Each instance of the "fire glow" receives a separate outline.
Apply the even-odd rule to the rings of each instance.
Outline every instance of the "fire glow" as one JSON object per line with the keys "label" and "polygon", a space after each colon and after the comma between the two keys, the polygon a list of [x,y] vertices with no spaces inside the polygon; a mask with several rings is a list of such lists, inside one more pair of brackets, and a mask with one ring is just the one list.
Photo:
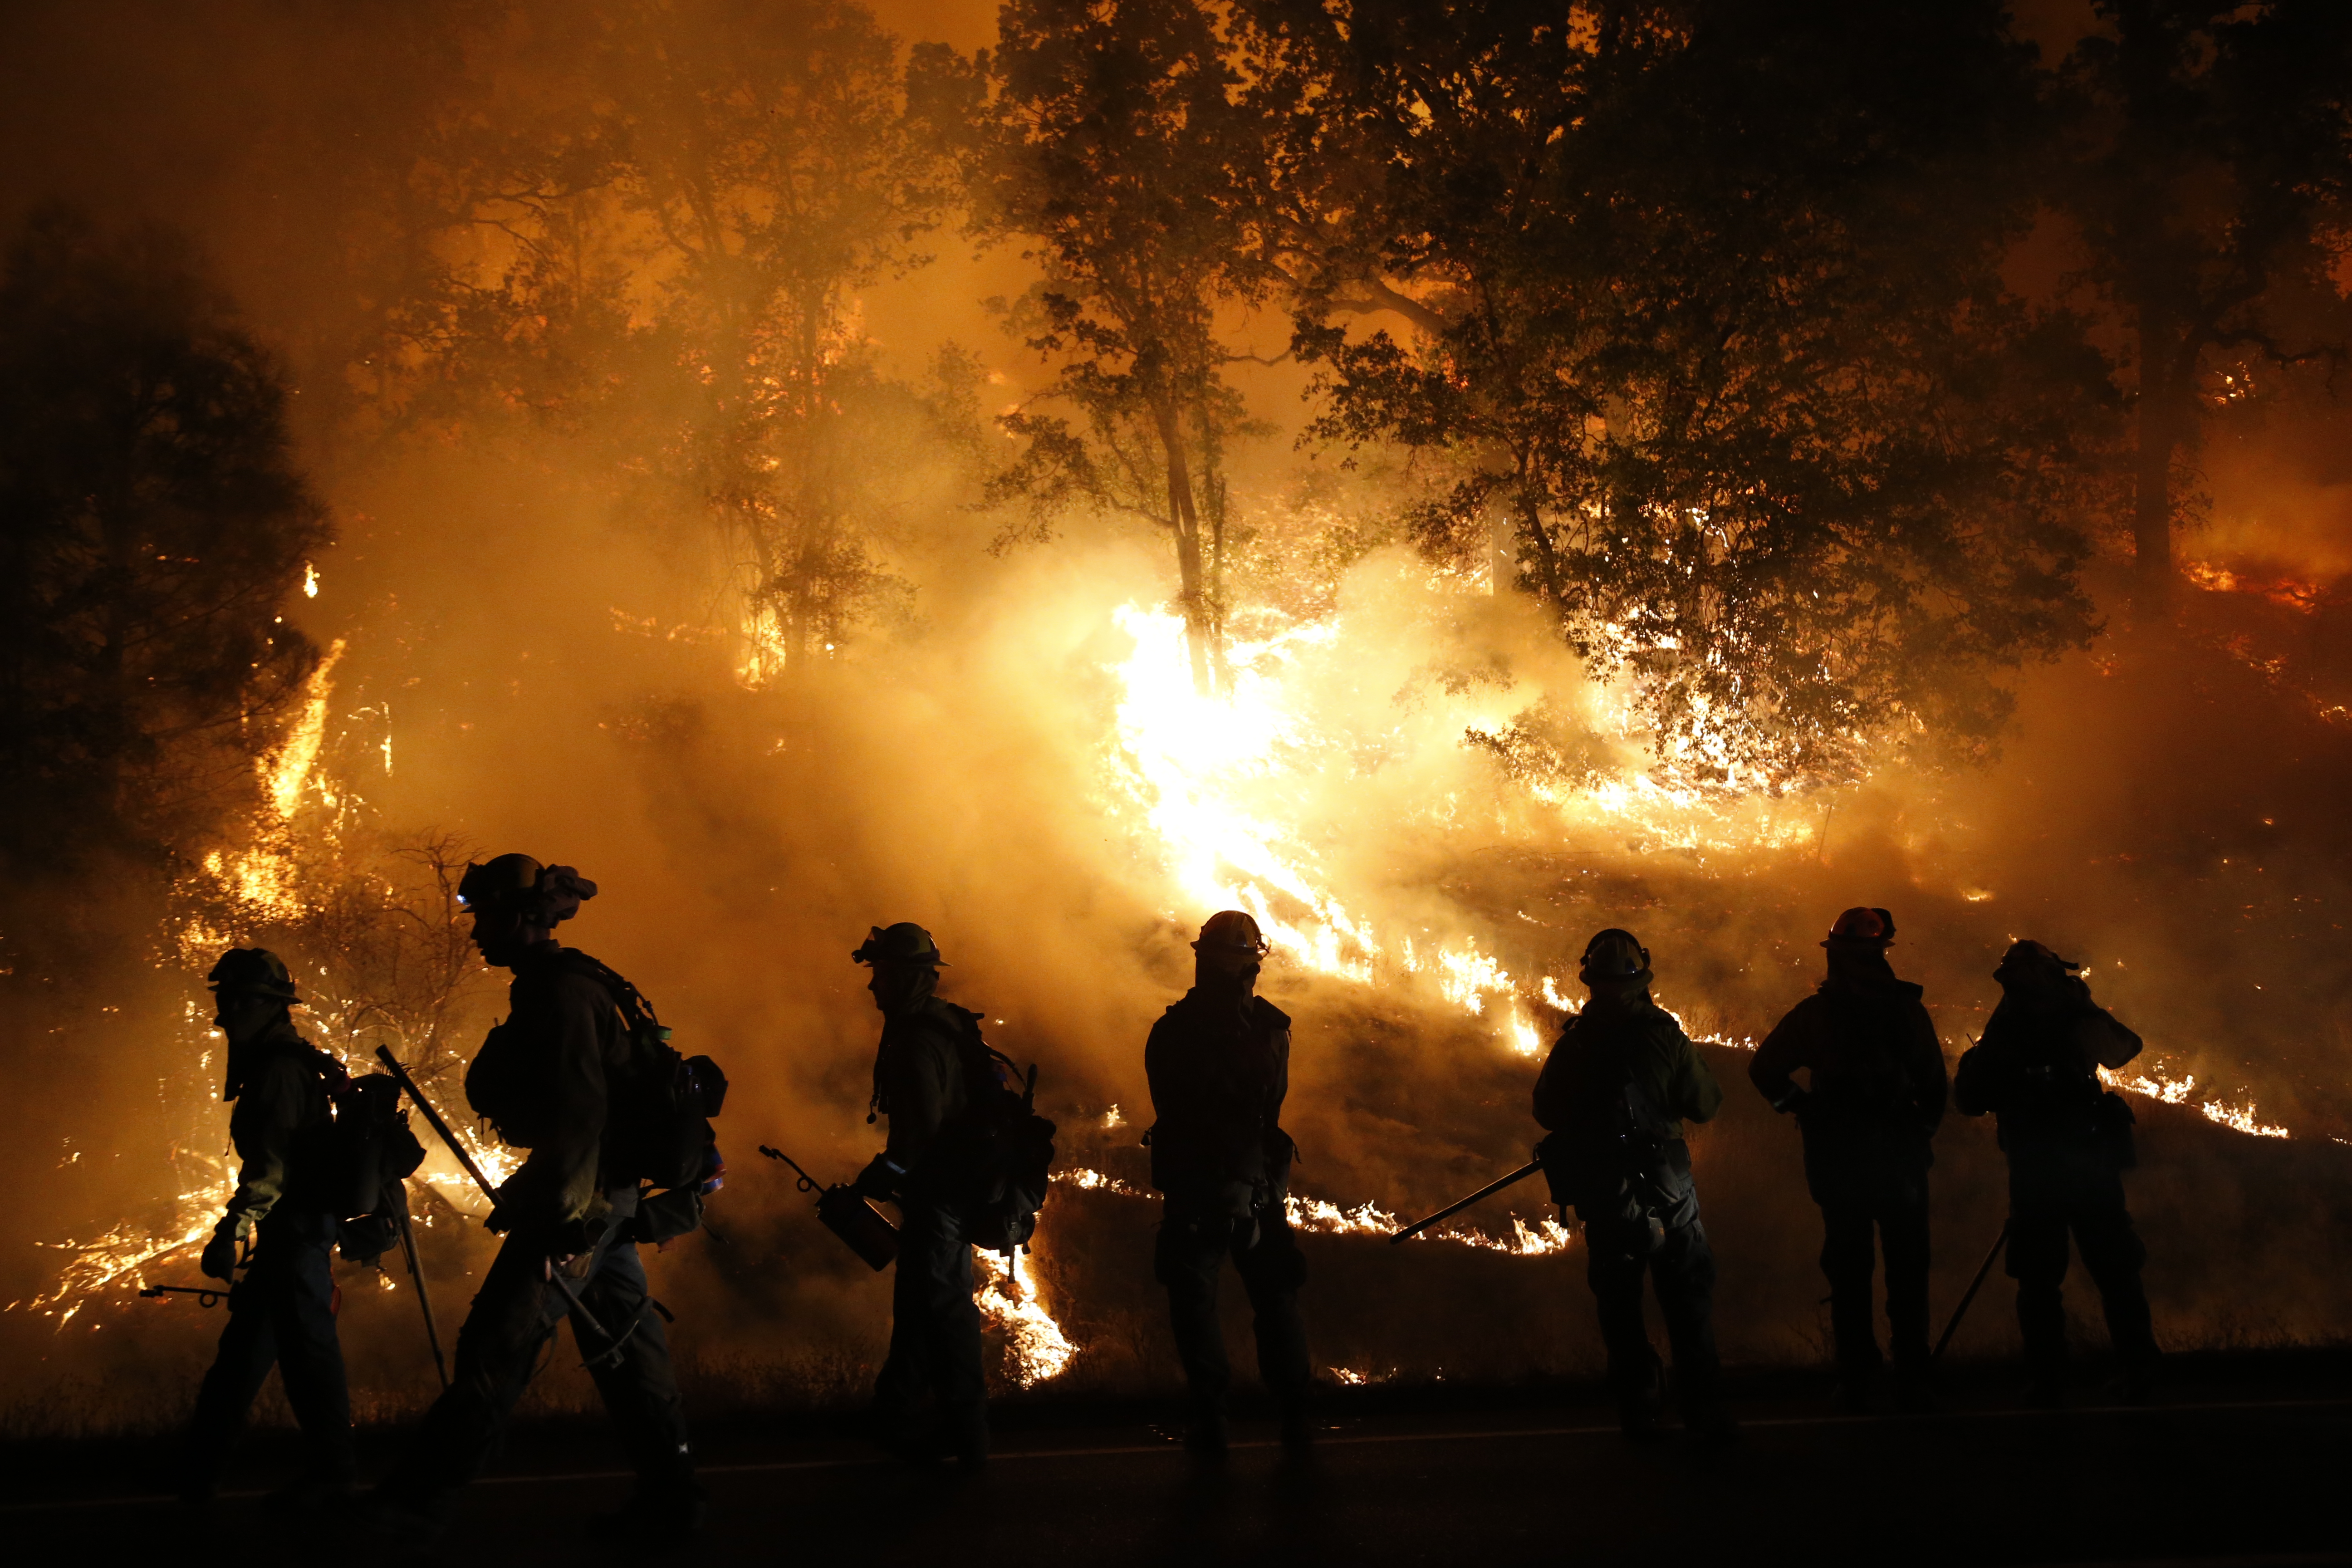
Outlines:
{"label": "fire glow", "polygon": [[[1324,1199],[1292,1194],[1286,1197],[1286,1218],[1292,1229],[1311,1234],[1387,1237],[1408,1222],[1369,1201],[1349,1207]],[[1448,1243],[1518,1257],[1550,1256],[1571,1249],[1575,1232],[1556,1219],[1539,1219],[1532,1224],[1513,1215],[1511,1236],[1500,1238],[1468,1226],[1452,1225],[1421,1234],[1413,1239]],[[1152,1195],[1116,1178],[1090,1169],[1072,1168],[1055,1172],[1052,1180],[1079,1189],[1141,1198]]]}
{"label": "fire glow", "polygon": [[983,1250],[976,1252],[984,1279],[976,1299],[983,1318],[1005,1334],[1005,1374],[1015,1386],[1024,1390],[1062,1374],[1079,1353],[1079,1347],[1070,1341],[1041,1302],[1034,1280],[1024,1270],[1022,1253],[1016,1252],[1009,1260],[998,1253]]}
{"label": "fire glow", "polygon": [[[1530,1016],[1529,1000],[1571,1016],[1579,1005],[1549,973],[1524,984],[1467,935],[1431,943],[1408,934],[1385,947],[1370,921],[1326,885],[1307,842],[1308,798],[1343,747],[1315,711],[1314,691],[1297,672],[1310,656],[1350,661],[1344,616],[1231,647],[1229,689],[1222,697],[1200,692],[1192,680],[1181,617],[1126,604],[1112,617],[1136,646],[1112,670],[1118,683],[1116,772],[1124,796],[1140,808],[1177,894],[1196,910],[1239,907],[1252,913],[1275,948],[1312,971],[1368,985],[1425,975],[1444,1002],[1496,1025],[1497,1037],[1518,1056],[1538,1056],[1546,1042]],[[1560,830],[1633,827],[1664,848],[1774,851],[1803,843],[1807,833],[1764,798],[1710,795],[1629,770],[1575,794],[1540,787],[1531,793],[1560,813]],[[2250,1136],[2288,1137],[2288,1129],[2263,1121],[2254,1105],[2194,1100],[2208,1121]],[[2114,1087],[2175,1104],[2189,1103],[2195,1079],[2116,1079]],[[1435,726],[1440,733],[1496,732],[1496,721],[1465,705]],[[1752,1051],[1754,1038],[1697,1028],[1669,1005],[1664,1009],[1697,1042]],[[1621,697],[1602,700],[1622,727],[1631,721]],[[1973,903],[1992,896],[1972,887],[1961,895]]]}
{"label": "fire glow", "polygon": [[1129,604],[1113,617],[1136,647],[1114,670],[1123,692],[1116,712],[1120,783],[1160,843],[1175,889],[1192,907],[1245,909],[1276,949],[1316,972],[1370,985],[1391,972],[1433,973],[1442,997],[1475,1016],[1484,1016],[1490,998],[1501,999],[1505,1037],[1524,1055],[1538,1049],[1537,1032],[1519,1011],[1517,984],[1496,960],[1465,939],[1424,956],[1408,936],[1391,956],[1369,923],[1324,887],[1297,824],[1275,821],[1266,806],[1297,817],[1332,746],[1300,711],[1281,670],[1297,650],[1329,647],[1342,632],[1338,621],[1300,626],[1256,644],[1235,645],[1230,651],[1231,689],[1222,697],[1202,693],[1192,679],[1181,618]]}

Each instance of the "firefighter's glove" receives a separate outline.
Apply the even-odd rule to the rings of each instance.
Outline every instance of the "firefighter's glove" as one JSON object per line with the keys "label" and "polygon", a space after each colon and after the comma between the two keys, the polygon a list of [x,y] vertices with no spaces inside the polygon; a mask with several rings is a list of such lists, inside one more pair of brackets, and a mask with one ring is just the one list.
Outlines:
{"label": "firefighter's glove", "polygon": [[346,1221],[341,1225],[340,1251],[346,1261],[363,1266],[372,1266],[393,1246],[398,1236],[397,1224],[390,1215],[378,1213]]}
{"label": "firefighter's glove", "polygon": [[1779,1112],[1796,1114],[1801,1118],[1807,1109],[1811,1096],[1807,1089],[1792,1083],[1780,1098],[1772,1101],[1773,1109]]}
{"label": "firefighter's glove", "polygon": [[593,1251],[606,1226],[606,1220],[600,1217],[593,1220],[584,1218],[572,1220],[556,1226],[551,1234],[548,1242],[550,1254],[560,1258],[584,1258]]}
{"label": "firefighter's glove", "polygon": [[890,1200],[895,1198],[907,1173],[885,1153],[877,1155],[853,1182],[852,1188],[861,1197]]}
{"label": "firefighter's glove", "polygon": [[234,1229],[226,1228],[217,1231],[205,1247],[200,1259],[201,1274],[226,1282],[233,1282],[238,1254],[237,1237]]}

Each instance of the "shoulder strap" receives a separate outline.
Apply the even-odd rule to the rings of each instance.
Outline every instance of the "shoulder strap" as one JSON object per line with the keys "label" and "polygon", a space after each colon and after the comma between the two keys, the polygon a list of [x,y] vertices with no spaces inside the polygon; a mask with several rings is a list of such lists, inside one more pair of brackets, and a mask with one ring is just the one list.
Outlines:
{"label": "shoulder strap", "polygon": [[306,1045],[305,1065],[316,1075],[321,1087],[331,1100],[339,1100],[351,1090],[352,1080],[342,1063],[326,1051]]}
{"label": "shoulder strap", "polygon": [[649,1023],[658,1026],[658,1018],[651,1003],[630,981],[594,957],[578,950],[565,948],[563,952],[564,960],[572,970],[597,981],[606,989],[629,1028],[633,1031]]}

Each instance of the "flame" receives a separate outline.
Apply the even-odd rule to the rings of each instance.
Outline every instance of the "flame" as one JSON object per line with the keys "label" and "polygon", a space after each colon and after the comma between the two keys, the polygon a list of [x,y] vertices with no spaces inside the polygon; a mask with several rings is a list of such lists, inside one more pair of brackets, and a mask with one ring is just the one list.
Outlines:
{"label": "flame", "polygon": [[[1313,1234],[1388,1237],[1409,1222],[1369,1201],[1349,1208],[1331,1201],[1294,1193],[1286,1196],[1286,1216],[1292,1229]],[[1512,1235],[1505,1239],[1458,1223],[1423,1234],[1414,1239],[1445,1242],[1522,1257],[1546,1256],[1568,1250],[1573,1244],[1574,1231],[1556,1220],[1541,1219],[1533,1225],[1512,1215]],[[1086,1191],[1104,1191],[1118,1195],[1148,1198],[1154,1195],[1102,1173],[1079,1166],[1055,1172],[1051,1180]]]}
{"label": "flame", "polygon": [[1076,1168],[1052,1172],[1050,1181],[1088,1191],[1105,1191],[1119,1195],[1146,1196],[1150,1195],[1118,1179],[1090,1169]]}
{"label": "flame", "polygon": [[211,1236],[217,1216],[235,1192],[236,1181],[220,1161],[209,1160],[212,1169],[197,1184],[179,1194],[173,1202],[174,1217],[157,1234],[126,1222],[92,1239],[35,1244],[69,1254],[59,1271],[54,1289],[20,1302],[11,1302],[6,1310],[23,1310],[56,1319],[61,1330],[98,1294],[121,1282],[137,1287],[147,1266],[202,1243]]}
{"label": "flame", "polygon": [[984,1317],[1006,1331],[1006,1374],[1016,1386],[1024,1390],[1061,1374],[1080,1352],[1040,1302],[1034,1282],[1024,1275],[1019,1251],[1009,1259],[995,1252],[979,1251],[977,1255],[986,1279],[976,1301]]}
{"label": "flame", "polygon": [[257,763],[269,804],[280,823],[291,820],[321,749],[332,688],[332,672],[347,647],[343,638],[333,641],[307,680],[301,709],[278,749]]}
{"label": "flame", "polygon": [[2329,601],[2329,590],[2322,584],[2291,577],[2255,578],[2233,572],[2212,562],[2192,561],[2182,563],[2181,576],[2193,586],[2208,592],[2252,594],[2283,606],[2307,615],[2316,612]]}
{"label": "flame", "polygon": [[[302,910],[296,864],[289,836],[306,787],[311,783],[324,740],[335,668],[347,645],[340,638],[331,644],[308,679],[299,709],[278,747],[255,762],[264,798],[263,821],[254,845],[237,851],[212,850],[203,859],[204,873],[257,923],[298,919]],[[195,920],[178,934],[182,957],[193,965],[202,955],[231,942],[231,934],[216,931]],[[389,769],[389,739],[385,752]]]}
{"label": "flame", "polygon": [[[1203,695],[1193,684],[1181,618],[1129,604],[1113,617],[1136,646],[1115,670],[1122,693],[1117,710],[1118,782],[1162,847],[1168,870],[1183,901],[1200,910],[1247,910],[1273,945],[1315,971],[1369,984],[1387,952],[1370,924],[1325,887],[1298,832],[1242,805],[1244,796],[1284,805],[1315,782],[1316,731],[1294,708],[1279,668],[1298,651],[1330,647],[1340,634],[1338,621],[1302,625],[1257,643],[1235,644],[1228,653],[1233,676],[1224,695]],[[1432,970],[1443,999],[1478,1016],[1490,997],[1517,995],[1512,976],[1467,938],[1424,956],[1408,935],[1389,967],[1412,974]],[[1534,1050],[1535,1030],[1513,1009],[1505,1014],[1507,1037],[1523,1053]]]}
{"label": "flame", "polygon": [[[1475,1227],[1456,1225],[1422,1233],[1413,1239],[1450,1243],[1520,1257],[1542,1257],[1566,1252],[1574,1245],[1575,1232],[1556,1219],[1540,1219],[1533,1226],[1513,1215],[1511,1237],[1500,1239]],[[1369,1202],[1349,1210],[1328,1201],[1293,1194],[1286,1201],[1286,1215],[1293,1228],[1316,1234],[1390,1236],[1409,1223]]]}
{"label": "flame", "polygon": [[2127,1079],[2102,1066],[2098,1070],[2101,1080],[2109,1087],[2175,1106],[2193,1104],[2202,1116],[2217,1124],[2251,1136],[2284,1139],[2293,1136],[2287,1127],[2262,1122],[2255,1104],[2233,1105],[2215,1100],[2192,1100],[2197,1080],[2193,1073],[2176,1079],[2163,1076],[2160,1066],[2155,1068],[2155,1078],[2143,1071]]}
{"label": "flame", "polygon": [[[1135,642],[1134,653],[1116,669],[1124,692],[1116,713],[1129,793],[1144,809],[1146,821],[1167,847],[1173,879],[1188,900],[1200,908],[1245,908],[1268,940],[1318,970],[1367,982],[1380,950],[1360,921],[1314,883],[1292,835],[1249,815],[1234,802],[1235,785],[1269,776],[1303,731],[1282,704],[1280,683],[1257,668],[1292,643],[1328,639],[1335,627],[1306,627],[1260,644],[1236,646],[1230,655],[1235,676],[1226,697],[1204,696],[1192,684],[1182,619],[1128,605],[1115,614],[1116,622]],[[1294,924],[1276,916],[1268,889],[1282,894],[1308,911]]]}
{"label": "flame", "polygon": [[[1128,603],[1112,616],[1134,649],[1111,669],[1118,687],[1112,774],[1118,794],[1138,809],[1178,902],[1202,911],[1232,907],[1250,912],[1272,945],[1306,968],[1366,985],[1418,976],[1444,1003],[1495,1024],[1498,1039],[1517,1055],[1539,1055],[1545,1041],[1526,1004],[1532,998],[1563,1014],[1578,1011],[1549,974],[1524,983],[1469,934],[1382,936],[1354,902],[1332,890],[1307,841],[1317,791],[1327,786],[1340,743],[1311,710],[1318,659],[1354,683],[1364,651],[1349,646],[1345,616],[1301,624],[1228,648],[1229,679],[1223,694],[1202,694],[1194,684],[1181,617]],[[1664,845],[1695,848],[1769,848],[1806,840],[1815,832],[1809,808],[1778,818],[1769,800],[1739,801],[1640,773],[1602,778],[1572,791],[1534,784],[1533,794],[1559,811],[1562,828],[1604,829],[1620,838],[1630,826]],[[1499,734],[1504,721],[1463,705],[1429,720],[1429,730],[1454,747],[1465,731]],[[1622,730],[1634,721],[1622,692],[1612,711]],[[1433,809],[1440,824],[1453,820],[1455,802]]]}

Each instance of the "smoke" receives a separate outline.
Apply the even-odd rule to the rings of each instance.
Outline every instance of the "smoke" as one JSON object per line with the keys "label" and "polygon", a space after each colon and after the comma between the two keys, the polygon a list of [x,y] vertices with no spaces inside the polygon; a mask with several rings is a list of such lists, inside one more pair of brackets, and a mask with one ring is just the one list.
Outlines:
{"label": "smoke", "polygon": [[[1726,1257],[1723,1334],[1735,1359],[1803,1361],[1820,1350],[1813,1234],[1793,1136],[1741,1084],[1743,1053],[1820,975],[1819,936],[1846,905],[1891,907],[1898,972],[1922,983],[1949,1054],[1969,1044],[1996,995],[1990,970],[2009,940],[2033,935],[2088,965],[2095,992],[2149,1040],[2148,1078],[2181,1085],[2179,1109],[2142,1106],[2148,1157],[2134,1185],[2169,1343],[2321,1337],[2341,1320],[2347,1282],[2312,1239],[2342,1228],[2322,1194],[2340,1186],[2352,977],[2342,936],[2351,646],[2337,597],[2264,595],[2279,575],[2331,584],[2347,569],[2339,489],[2305,432],[2259,431],[2207,467],[2215,521],[2192,551],[2245,575],[2193,593],[2176,629],[2111,628],[2088,654],[2019,674],[2019,714],[1999,759],[1954,773],[1891,748],[1864,783],[1797,798],[1710,797],[1654,778],[1621,694],[1592,685],[1525,602],[1427,569],[1384,535],[1407,475],[1266,444],[1236,478],[1257,561],[1235,704],[1198,706],[1167,643],[1172,572],[1160,541],[1108,520],[1077,520],[1052,544],[992,551],[1003,520],[972,511],[965,459],[916,429],[875,457],[890,500],[875,547],[910,597],[838,654],[749,686],[732,561],[702,516],[614,479],[611,450],[575,432],[339,439],[338,273],[361,181],[306,132],[348,103],[355,169],[426,111],[433,20],[379,68],[365,26],[260,5],[190,24],[170,6],[30,8],[11,26],[58,64],[47,89],[16,100],[9,212],[59,193],[99,213],[178,223],[299,373],[310,462],[343,538],[290,616],[341,657],[306,822],[343,821],[339,854],[362,881],[437,833],[576,866],[603,889],[562,934],[642,985],[687,1050],[717,1056],[734,1082],[719,1133],[732,1167],[714,1229],[652,1264],[700,1399],[853,1399],[887,1332],[887,1288],[821,1231],[762,1142],[845,1180],[879,1142],[864,1120],[876,1020],[850,953],[868,926],[911,919],[932,930],[950,962],[942,993],[984,1013],[994,1043],[1040,1072],[1067,1164],[1142,1189],[1143,1036],[1190,976],[1186,939],[1213,908],[1252,902],[1283,937],[1262,988],[1297,1020],[1291,1111],[1303,1197],[1412,1216],[1519,1164],[1533,1136],[1526,1097],[1590,932],[1624,924],[1653,949],[1659,999],[1706,1037],[1731,1107],[1694,1140],[1711,1230]],[[114,959],[73,995],[11,976],[6,1175],[23,1200],[0,1223],[5,1291],[22,1303],[54,1290],[62,1242],[170,1218],[184,1194],[217,1188],[226,1126],[200,1016],[202,967],[162,940],[152,906],[94,888],[75,918],[116,935]],[[1361,1379],[1587,1372],[1598,1363],[1576,1257],[1310,1237],[1318,1359]],[[132,1299],[126,1279],[58,1316],[6,1315],[10,1419],[43,1430],[184,1405],[216,1317]],[[1033,1261],[1042,1303],[1079,1351],[1056,1387],[1166,1384],[1145,1197],[1060,1186]],[[911,384],[945,340],[980,346],[993,404],[1031,370],[976,302],[1020,268],[943,247],[938,267],[874,287],[861,304],[885,364]],[[387,1417],[430,1391],[410,1293],[354,1272],[344,1282],[355,1383]],[[1951,1301],[2002,1212],[1989,1128],[1953,1121],[1939,1168],[1937,1301]],[[425,1233],[446,1340],[488,1246],[449,1209]],[[448,1002],[456,1049],[503,1008],[496,977],[476,977]],[[1549,1214],[1534,1183],[1465,1218],[1495,1237]],[[1248,387],[1259,415],[1295,425],[1296,373],[1271,370]],[[2208,1101],[2294,1132],[2286,1148],[2200,1118]],[[1995,1288],[1960,1348],[2006,1349]],[[540,1397],[581,1404],[585,1381],[559,1371]],[[193,1284],[186,1251],[139,1272]],[[289,952],[315,986],[333,951]],[[908,23],[972,30],[971,7]]]}

